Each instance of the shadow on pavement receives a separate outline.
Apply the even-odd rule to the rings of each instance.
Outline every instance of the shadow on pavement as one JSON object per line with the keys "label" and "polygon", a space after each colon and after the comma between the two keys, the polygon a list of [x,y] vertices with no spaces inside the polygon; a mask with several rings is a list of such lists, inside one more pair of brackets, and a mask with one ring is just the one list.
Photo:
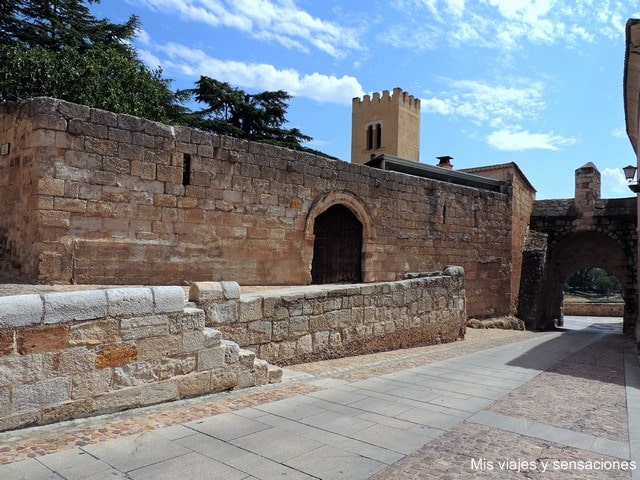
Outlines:
{"label": "shadow on pavement", "polygon": [[600,321],[593,317],[570,317],[565,320],[565,326],[554,331],[560,334],[554,338],[535,347],[509,362],[509,365],[614,384],[625,386],[625,375],[624,354],[626,349],[635,349],[635,344],[633,340],[622,333],[622,319],[615,320],[611,319]]}

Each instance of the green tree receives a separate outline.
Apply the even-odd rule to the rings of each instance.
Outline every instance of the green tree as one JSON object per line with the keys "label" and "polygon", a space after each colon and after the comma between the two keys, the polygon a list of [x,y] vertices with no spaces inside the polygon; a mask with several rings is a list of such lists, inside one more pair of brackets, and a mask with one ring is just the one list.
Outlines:
{"label": "green tree", "polygon": [[[132,15],[125,24],[115,24],[103,19],[94,18],[82,0],[20,0],[14,3],[4,2],[0,8],[0,75],[0,100],[14,100],[40,96],[48,96],[120,113],[125,113],[165,122],[174,122],[188,113],[181,103],[185,97],[170,91],[170,81],[163,78],[161,70],[152,70],[139,60],[135,52],[126,42],[132,38],[138,25],[138,18]],[[89,4],[100,0],[88,0]]]}
{"label": "green tree", "polygon": [[270,143],[296,149],[304,149],[302,143],[313,139],[303,134],[296,128],[288,129],[284,127],[288,105],[291,96],[282,90],[276,91],[267,91],[256,94],[248,94],[242,90],[232,86],[228,83],[219,81],[206,76],[202,76],[196,83],[196,88],[184,91],[193,97],[197,102],[205,104],[205,108],[194,113],[191,119],[191,125],[206,131],[243,138],[265,143]]}
{"label": "green tree", "polygon": [[565,292],[581,292],[608,296],[621,291],[621,286],[618,280],[606,271],[598,268],[585,268],[574,273],[566,282],[565,287]]}
{"label": "green tree", "polygon": [[[69,47],[86,53],[94,45],[109,46],[116,48],[127,48],[126,42],[134,36],[139,24],[138,18],[134,14],[123,24],[112,23],[105,19],[95,18],[82,0],[15,0],[11,2],[4,2],[4,6],[0,7],[0,38],[3,43],[19,43],[31,48],[41,48],[56,51]],[[100,3],[100,0],[87,0],[88,4]]]}

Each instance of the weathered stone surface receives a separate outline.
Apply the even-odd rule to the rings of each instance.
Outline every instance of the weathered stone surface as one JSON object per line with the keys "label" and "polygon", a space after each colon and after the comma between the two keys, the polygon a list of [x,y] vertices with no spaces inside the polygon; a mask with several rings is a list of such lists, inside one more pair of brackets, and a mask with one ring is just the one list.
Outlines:
{"label": "weathered stone surface", "polygon": [[225,299],[224,292],[222,286],[219,282],[193,282],[190,287],[189,296],[189,300],[195,302],[199,305],[209,305],[213,303],[218,303]]}
{"label": "weathered stone surface", "polygon": [[113,373],[111,369],[105,368],[91,372],[85,372],[72,376],[71,391],[71,399],[79,399],[90,398],[108,392],[112,386],[112,377]]}
{"label": "weathered stone surface", "polygon": [[14,330],[9,330],[7,331],[0,331],[0,356],[12,354],[14,350]]}
{"label": "weathered stone surface", "polygon": [[141,360],[157,359],[176,355],[182,352],[182,335],[169,335],[167,336],[153,337],[140,339],[137,343],[138,351],[138,358]]}
{"label": "weathered stone surface", "polygon": [[177,316],[171,316],[169,320],[169,333],[174,334],[189,331],[205,329],[205,314],[204,310],[197,308],[191,308],[189,307],[184,309],[184,313]]}
{"label": "weathered stone surface", "polygon": [[119,340],[119,328],[117,320],[110,319],[71,325],[69,329],[69,345],[97,345],[113,343]]}
{"label": "weathered stone surface", "polygon": [[33,410],[38,410],[46,406],[50,406],[70,400],[70,379],[67,377],[58,377],[37,382],[32,384],[18,385],[13,388],[13,400],[12,404],[14,413],[21,413]]}
{"label": "weathered stone surface", "polygon": [[72,348],[63,349],[43,354],[43,374],[47,377],[71,375],[94,371],[95,367],[96,354],[94,350],[83,347],[70,347]]}
{"label": "weathered stone surface", "polygon": [[238,304],[238,311],[239,313],[238,318],[239,322],[249,322],[262,319],[263,318],[262,305],[262,297],[253,297],[249,296],[247,297],[241,298]]}
{"label": "weathered stone surface", "polygon": [[54,422],[58,422],[86,416],[93,412],[94,407],[93,400],[86,398],[69,401],[50,406],[44,407],[41,409],[40,418],[41,423],[45,424]]}
{"label": "weathered stone surface", "polygon": [[239,374],[236,368],[232,369],[225,367],[226,368],[215,369],[211,371],[211,384],[212,392],[218,392],[236,388],[239,384]]}
{"label": "weathered stone surface", "polygon": [[198,371],[217,369],[225,367],[227,347],[223,345],[220,346],[201,350],[197,354],[197,367]]}
{"label": "weathered stone surface", "polygon": [[120,323],[120,329],[122,340],[133,340],[151,337],[157,337],[169,335],[169,328],[167,316],[154,316],[137,317],[122,319]]}
{"label": "weathered stone surface", "polygon": [[106,290],[108,302],[108,312],[110,316],[141,315],[150,314],[154,313],[154,304],[151,289],[147,288],[121,288],[117,289],[110,289]]}
{"label": "weathered stone surface", "polygon": [[220,345],[222,337],[221,332],[217,330],[210,328],[204,328],[203,333],[205,337],[205,347],[207,348]]}
{"label": "weathered stone surface", "polygon": [[225,359],[226,363],[230,364],[237,363],[239,360],[240,347],[234,342],[226,340],[222,340],[221,343],[225,350]]}
{"label": "weathered stone surface", "polygon": [[187,332],[183,333],[182,338],[183,339],[182,348],[184,352],[191,352],[201,350],[205,348],[205,334],[201,331],[195,331],[191,332]]}
{"label": "weathered stone surface", "polygon": [[136,359],[138,355],[138,350],[135,344],[129,343],[117,343],[105,345],[98,349],[96,355],[96,367],[97,369],[116,366],[128,363]]}
{"label": "weathered stone surface", "polygon": [[11,414],[11,398],[10,391],[8,387],[3,387],[5,388],[0,388],[0,418],[8,416]]}
{"label": "weathered stone surface", "polygon": [[223,281],[225,282],[220,282],[224,296],[228,300],[235,300],[241,298],[241,292],[239,284],[236,282]]}
{"label": "weathered stone surface", "polygon": [[156,287],[152,288],[155,306],[155,313],[161,314],[162,313],[167,313],[180,312],[184,310],[184,290],[178,286],[164,286],[160,287]]}
{"label": "weathered stone surface", "polygon": [[141,406],[140,396],[141,392],[144,387],[140,386],[136,386],[110,392],[96,396],[93,400],[95,411],[102,412],[113,412],[129,408],[133,408]]}
{"label": "weathered stone surface", "polygon": [[23,355],[42,352],[49,352],[65,348],[68,344],[68,337],[69,327],[65,325],[55,325],[51,326],[30,328],[19,330],[16,335],[16,340],[17,350],[19,354]]}
{"label": "weathered stone surface", "polygon": [[176,381],[170,380],[172,381],[166,381],[149,385],[140,392],[140,400],[142,405],[147,405],[174,400],[178,398],[178,385]]}
{"label": "weathered stone surface", "polygon": [[48,324],[97,319],[101,319],[107,316],[107,299],[104,291],[100,290],[89,290],[85,291],[63,292],[48,293],[44,295],[44,323]]}
{"label": "weathered stone surface", "polygon": [[0,328],[9,328],[36,325],[40,324],[42,320],[44,308],[42,298],[38,295],[33,294],[29,295],[20,295],[16,296],[0,297]]}
{"label": "weathered stone surface", "polygon": [[203,371],[181,377],[176,379],[178,387],[179,398],[191,397],[205,394],[211,391],[211,371]]}

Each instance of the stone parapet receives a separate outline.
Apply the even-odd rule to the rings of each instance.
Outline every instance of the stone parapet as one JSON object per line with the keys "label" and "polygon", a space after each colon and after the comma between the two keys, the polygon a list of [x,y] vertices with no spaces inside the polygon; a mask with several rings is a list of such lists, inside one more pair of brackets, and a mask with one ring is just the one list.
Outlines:
{"label": "stone parapet", "polygon": [[624,303],[575,303],[565,302],[563,305],[563,315],[583,316],[606,317],[623,317],[624,313]]}
{"label": "stone parapet", "polygon": [[346,285],[324,285],[304,286],[240,295],[238,285],[233,282],[196,282],[191,286],[190,299],[205,312],[207,326],[215,328],[244,348],[254,351],[261,358],[279,365],[295,364],[300,362],[453,341],[464,337],[466,315],[464,281],[464,270],[460,267],[447,267],[444,272],[393,282]]}
{"label": "stone parapet", "polygon": [[184,289],[174,286],[144,288],[119,288],[0,297],[0,431],[126,409],[236,388],[240,388],[280,381],[282,371],[257,358],[253,352],[241,349],[235,342],[224,340],[219,330],[205,326],[205,311],[185,304]]}

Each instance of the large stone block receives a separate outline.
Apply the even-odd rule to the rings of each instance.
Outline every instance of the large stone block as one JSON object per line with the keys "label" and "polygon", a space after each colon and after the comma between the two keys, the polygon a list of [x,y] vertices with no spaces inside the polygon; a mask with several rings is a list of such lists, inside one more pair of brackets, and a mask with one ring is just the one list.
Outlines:
{"label": "large stone block", "polygon": [[175,400],[179,398],[178,385],[175,380],[171,380],[158,383],[146,385],[141,391],[140,396],[141,405],[148,405]]}
{"label": "large stone block", "polygon": [[68,401],[58,404],[41,408],[39,423],[45,424],[63,421],[86,416],[94,412],[94,404],[92,400],[93,399],[86,398],[76,400]]}
{"label": "large stone block", "polygon": [[61,292],[48,293],[44,295],[44,323],[48,324],[87,320],[98,319],[104,319],[107,315],[107,299],[104,290],[89,290],[85,291]]}
{"label": "large stone block", "polygon": [[106,290],[108,302],[108,312],[110,316],[143,315],[154,314],[154,303],[151,289],[147,288],[119,288],[117,289],[110,289]]}
{"label": "large stone block", "polygon": [[87,322],[80,324],[71,325],[69,329],[69,345],[75,346],[84,345],[98,345],[112,343],[119,341],[119,321],[112,319],[103,320]]}
{"label": "large stone block", "polygon": [[68,337],[69,327],[65,325],[50,326],[22,329],[17,332],[16,339],[17,350],[20,355],[24,355],[43,352],[50,352],[66,348],[68,344]]}
{"label": "large stone block", "polygon": [[46,406],[50,406],[70,400],[71,383],[69,377],[58,377],[37,382],[32,384],[18,385],[13,388],[13,400],[12,405],[14,413],[21,413],[33,410],[38,410]]}
{"label": "large stone block", "polygon": [[180,398],[191,397],[205,394],[211,392],[211,373],[208,371],[203,371],[180,377],[176,379],[178,386],[178,393]]}
{"label": "large stone block", "polygon": [[122,319],[120,325],[121,336],[123,340],[134,340],[151,337],[166,336],[169,334],[168,318],[166,316],[155,315],[151,316],[137,317]]}
{"label": "large stone block", "polygon": [[172,334],[180,333],[190,331],[198,331],[205,328],[205,313],[203,309],[186,307],[183,314],[176,316],[171,316],[169,319],[169,332]]}
{"label": "large stone block", "polygon": [[199,371],[215,369],[221,368],[225,366],[226,352],[226,346],[220,345],[221,346],[200,350],[197,355],[197,370]]}
{"label": "large stone block", "polygon": [[152,337],[140,339],[137,343],[138,351],[138,358],[141,360],[147,360],[173,356],[182,353],[182,335],[167,335],[169,336]]}
{"label": "large stone block", "polygon": [[13,328],[40,324],[42,320],[44,310],[43,301],[40,295],[32,294],[28,295],[23,295],[0,297],[0,328]]}
{"label": "large stone block", "polygon": [[199,305],[209,305],[213,303],[218,303],[224,300],[225,298],[222,286],[219,282],[193,282],[190,287],[189,296],[189,300],[195,302]]}
{"label": "large stone block", "polygon": [[90,398],[107,392],[111,389],[112,379],[113,372],[108,368],[102,369],[90,372],[83,372],[72,376],[71,391],[71,398],[74,399]]}
{"label": "large stone block", "polygon": [[136,359],[138,355],[138,350],[135,344],[131,343],[117,343],[105,345],[96,351],[96,367],[98,369],[126,364]]}
{"label": "large stone block", "polygon": [[140,397],[141,392],[144,386],[136,386],[110,392],[94,397],[93,401],[96,412],[103,413],[113,412],[129,408],[133,408],[141,406]]}
{"label": "large stone block", "polygon": [[185,297],[183,288],[178,286],[163,286],[152,288],[155,305],[155,314],[165,313],[182,312],[184,309]]}
{"label": "large stone block", "polygon": [[256,320],[260,320],[263,318],[262,303],[262,297],[245,297],[241,298],[238,304],[238,318],[240,322],[251,322]]}
{"label": "large stone block", "polygon": [[83,347],[75,347],[44,354],[43,359],[43,365],[46,376],[55,376],[70,375],[93,371],[95,370],[95,364],[96,354],[94,350]]}

